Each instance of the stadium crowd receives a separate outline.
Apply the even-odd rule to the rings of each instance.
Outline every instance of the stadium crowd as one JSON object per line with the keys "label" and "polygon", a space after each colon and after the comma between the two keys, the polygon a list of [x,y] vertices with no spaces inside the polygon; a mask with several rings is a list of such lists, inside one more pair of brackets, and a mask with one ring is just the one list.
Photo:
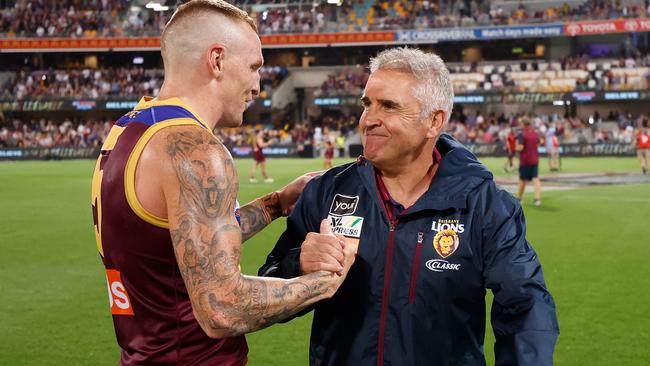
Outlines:
{"label": "stadium crowd", "polygon": [[4,124],[0,124],[0,147],[39,148],[66,147],[98,147],[103,143],[114,121],[108,120],[75,120],[67,118],[61,122],[56,123],[52,120],[41,119],[39,120],[34,119],[27,121],[15,119]]}
{"label": "stadium crowd", "polygon": [[629,4],[596,0],[589,0],[573,6],[566,2],[559,6],[537,7],[529,6],[524,2],[519,2],[517,6],[505,6],[504,2],[490,1],[440,1],[368,0],[360,3],[348,17],[357,20],[353,30],[381,29],[411,29],[453,27],[463,27],[541,23],[582,19],[610,19],[622,17],[643,17],[650,12],[650,5],[647,1]]}
{"label": "stadium crowd", "polygon": [[[515,62],[450,64],[449,68],[456,93],[464,93],[494,91],[519,92],[565,92],[595,90],[642,90],[650,87],[650,54],[638,53],[634,56],[611,59],[593,59],[584,55],[576,57],[570,57],[550,62],[541,61]],[[349,95],[360,95],[369,74],[368,67],[357,67],[355,68],[345,68],[332,73],[313,94],[318,97]]]}
{"label": "stadium crowd", "polygon": [[[642,2],[613,2],[597,0],[590,0],[574,5],[567,4],[538,8],[522,3],[516,6],[509,6],[497,1],[423,0],[414,1],[394,0],[360,0],[344,1],[339,7],[322,2],[316,5],[297,1],[280,3],[274,0],[259,1],[232,1],[248,10],[258,23],[260,34],[363,31],[522,24],[584,19],[609,19],[623,17],[646,17],[650,12],[650,3],[646,0]],[[158,35],[172,13],[171,7],[168,11],[155,11],[146,7],[132,6],[127,1],[119,0],[86,1],[74,0],[17,0],[14,6],[3,9],[0,13],[0,34],[9,37],[101,37]]]}
{"label": "stadium crowd", "polygon": [[[634,116],[629,113],[620,113],[612,110],[607,116],[600,116],[597,112],[587,119],[557,115],[514,114],[510,115],[478,112],[473,114],[453,113],[445,131],[463,143],[504,144],[509,131],[518,131],[527,118],[543,137],[551,128],[562,144],[583,143],[630,143],[634,141],[635,131],[641,126],[648,126],[649,116],[644,114]],[[32,119],[28,121],[14,119],[0,124],[0,147],[20,147],[24,148],[41,147],[96,147],[102,144],[114,121],[110,120],[88,120],[67,118],[61,122],[43,119]],[[358,115],[343,115],[336,116],[326,115],[311,121],[276,127],[251,124],[246,124],[239,128],[221,129],[215,131],[221,140],[228,146],[251,145],[256,130],[265,129],[266,139],[277,145],[313,145],[317,153],[326,140],[335,141],[342,135],[347,144],[361,143],[357,130]]]}
{"label": "stadium crowd", "polygon": [[498,115],[493,113],[485,115],[480,112],[467,115],[460,113],[454,114],[446,128],[447,132],[463,143],[504,143],[508,134],[512,131],[517,131],[522,128],[525,120],[529,121],[542,137],[551,129],[557,138],[559,143],[569,144],[580,143],[620,143],[627,144],[633,142],[636,130],[640,127],[648,125],[648,115],[642,114],[634,116],[629,113],[620,113],[612,110],[604,119],[596,112],[587,119],[563,116],[556,114],[551,115],[521,114],[515,114],[507,116],[503,114]]}
{"label": "stadium crowd", "polygon": [[161,30],[171,13],[156,12],[146,8],[132,7],[129,2],[120,0],[85,1],[77,0],[17,0],[14,7],[6,7],[0,10],[0,34],[9,37],[101,37],[159,35]]}
{"label": "stadium crowd", "polygon": [[[24,71],[17,71],[0,84],[0,99],[51,98],[91,98],[114,97],[127,97],[138,98],[143,95],[157,95],[163,79],[163,69],[145,69],[141,67],[125,68],[126,67],[117,68],[66,70]],[[272,90],[288,73],[286,68],[278,66],[267,66],[260,70],[261,97],[265,98],[271,95]]]}

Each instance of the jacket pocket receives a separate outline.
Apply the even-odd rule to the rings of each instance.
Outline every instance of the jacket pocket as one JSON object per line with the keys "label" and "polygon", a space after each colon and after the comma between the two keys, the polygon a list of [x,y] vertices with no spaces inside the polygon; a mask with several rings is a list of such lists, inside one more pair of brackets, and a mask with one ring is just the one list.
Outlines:
{"label": "jacket pocket", "polygon": [[418,274],[422,249],[423,247],[424,233],[420,231],[418,234],[417,242],[413,259],[412,268],[410,279],[409,294],[409,304],[413,304],[415,297],[417,284]]}

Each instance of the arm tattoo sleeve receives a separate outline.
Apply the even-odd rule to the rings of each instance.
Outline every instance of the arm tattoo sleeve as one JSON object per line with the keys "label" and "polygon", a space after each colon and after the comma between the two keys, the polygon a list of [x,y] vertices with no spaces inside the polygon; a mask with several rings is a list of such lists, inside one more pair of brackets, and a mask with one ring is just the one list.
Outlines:
{"label": "arm tattoo sleeve", "polygon": [[257,232],[280,214],[277,194],[264,196],[241,209],[242,226],[237,225],[233,210],[238,189],[237,173],[231,157],[223,145],[205,131],[189,132],[172,132],[167,135],[166,150],[179,185],[178,207],[170,208],[170,231],[178,264],[189,294],[197,319],[204,329],[217,336],[230,336],[259,329],[292,315],[309,305],[323,298],[327,291],[331,291],[332,273],[319,272],[289,280],[245,276],[240,273],[239,266],[242,237],[246,238]]}
{"label": "arm tattoo sleeve", "polygon": [[241,223],[241,228],[243,240],[244,242],[260,231],[274,220],[281,216],[280,202],[277,193],[273,192],[249,203],[240,209]]}

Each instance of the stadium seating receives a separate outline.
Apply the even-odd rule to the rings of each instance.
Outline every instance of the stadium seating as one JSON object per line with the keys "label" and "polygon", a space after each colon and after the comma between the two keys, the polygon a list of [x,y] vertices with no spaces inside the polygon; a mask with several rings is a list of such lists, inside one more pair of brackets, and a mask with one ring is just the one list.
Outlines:
{"label": "stadium seating", "polygon": [[[163,69],[145,69],[141,67],[135,68],[116,68],[69,70],[21,71],[0,75],[0,99],[15,99],[19,100],[29,98],[68,97],[85,98],[122,97],[138,98],[144,95],[157,95],[163,79]],[[270,97],[272,90],[287,74],[286,68],[278,66],[263,67],[260,71],[261,97],[265,98]]]}
{"label": "stadium seating", "polygon": [[[634,1],[606,2],[594,0],[551,1],[547,2],[533,1],[516,2],[499,0],[472,2],[379,0],[362,0],[344,1],[340,7],[323,2],[315,3],[296,0],[285,2],[273,0],[245,0],[232,2],[248,10],[257,21],[261,34],[331,32],[348,32],[382,30],[524,24],[584,19],[605,19],[623,17],[643,17],[648,14],[644,5]],[[95,2],[40,0],[31,1],[19,0],[13,8],[6,8],[0,11],[0,37],[74,37],[157,36],[171,15],[173,9],[158,11],[138,6],[127,6],[125,1],[113,0]]]}
{"label": "stadium seating", "polygon": [[[650,87],[650,54],[636,59],[614,60],[609,59],[591,60],[586,58],[565,60],[561,62],[529,62],[501,61],[497,63],[483,63],[475,65],[449,63],[449,67],[454,88],[456,93],[467,93],[493,91],[528,92],[567,92],[591,90],[643,90]],[[369,72],[364,66],[353,69],[349,68],[331,75],[321,88],[315,91],[315,96],[359,95]]]}

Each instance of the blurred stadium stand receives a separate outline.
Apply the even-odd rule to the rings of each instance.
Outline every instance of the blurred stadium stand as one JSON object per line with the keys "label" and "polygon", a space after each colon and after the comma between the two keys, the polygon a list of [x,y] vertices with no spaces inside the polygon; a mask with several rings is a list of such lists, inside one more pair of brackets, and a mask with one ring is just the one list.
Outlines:
{"label": "blurred stadium stand", "polygon": [[[456,93],[455,106],[447,131],[465,143],[492,147],[501,154],[504,137],[528,118],[543,133],[552,127],[562,144],[630,144],[637,128],[647,125],[650,112],[650,1],[622,1],[612,2],[588,0],[399,1],[353,0],[332,4],[302,0],[282,1],[245,0],[233,2],[247,9],[258,22],[266,63],[261,72],[261,95],[246,112],[243,128],[218,131],[223,141],[232,147],[249,145],[254,128],[264,127],[276,145],[313,149],[318,155],[321,141],[344,137],[346,148],[361,142],[355,128],[361,111],[358,101],[368,77],[367,60],[387,46],[410,45],[437,52],[449,65]],[[136,104],[141,95],[156,95],[163,79],[158,36],[179,1],[166,1],[147,7],[148,1],[105,0],[101,1],[0,0],[0,149],[98,148],[113,122]]]}
{"label": "blurred stadium stand", "polygon": [[[348,32],[382,30],[437,28],[546,23],[568,20],[631,18],[644,17],[648,14],[647,4],[631,0],[625,0],[613,2],[594,0],[557,0],[545,1],[537,0],[515,1],[500,0],[486,1],[463,1],[441,0],[436,1],[368,0],[343,1],[340,7],[323,1],[292,0],[288,1],[261,1],[246,0],[232,2],[249,11],[258,22],[261,34],[331,32]],[[0,35],[7,37],[59,37],[156,36],[170,17],[177,1],[161,1],[161,6],[166,6],[167,11],[157,11],[156,7],[147,8],[148,1],[107,0],[103,1],[57,0],[18,0],[4,2],[0,18]]]}

